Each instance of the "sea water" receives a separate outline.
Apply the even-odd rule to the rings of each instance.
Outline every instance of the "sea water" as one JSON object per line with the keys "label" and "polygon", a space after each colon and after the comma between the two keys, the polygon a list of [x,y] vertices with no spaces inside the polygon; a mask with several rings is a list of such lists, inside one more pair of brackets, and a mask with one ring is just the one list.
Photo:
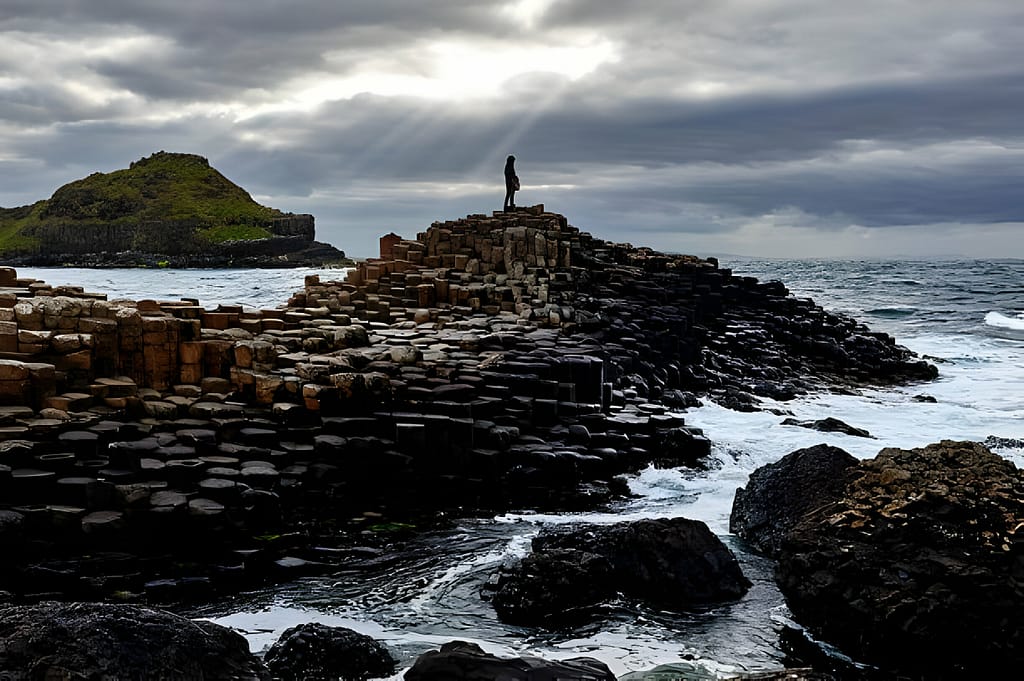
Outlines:
{"label": "sea water", "polygon": [[305,277],[309,275],[320,275],[324,281],[345,279],[346,268],[230,269],[92,268],[63,267],[45,268],[23,268],[17,269],[19,277],[38,279],[55,286],[62,285],[82,286],[86,291],[107,294],[109,299],[140,299],[176,300],[183,298],[195,298],[210,311],[220,305],[237,305],[257,309],[271,309],[285,305],[291,293],[302,291]]}
{"label": "sea water", "polygon": [[[603,660],[619,675],[687,657],[714,671],[753,671],[781,667],[784,657],[777,634],[789,614],[771,578],[771,562],[748,552],[727,530],[734,489],[745,484],[750,472],[796,449],[824,442],[866,459],[885,447],[917,448],[944,439],[980,440],[1021,467],[1024,457],[1024,261],[793,261],[737,259],[721,263],[739,274],[783,281],[795,296],[813,298],[819,305],[854,317],[936,363],[941,374],[936,381],[843,394],[817,393],[786,402],[764,402],[771,411],[740,414],[708,402],[685,413],[686,424],[702,428],[713,443],[714,468],[707,472],[646,469],[630,481],[636,498],[601,512],[570,514],[508,514],[492,519],[464,520],[448,531],[424,534],[399,547],[395,560],[285,584],[212,603],[192,613],[241,630],[255,652],[264,649],[288,626],[311,621],[350,627],[384,641],[407,668],[419,653],[454,639],[469,640],[496,654],[535,654],[553,658],[587,655]],[[598,622],[573,630],[554,633],[502,624],[478,594],[490,574],[505,561],[528,552],[530,539],[546,525],[574,522],[611,523],[619,520],[679,516],[701,519],[733,549],[753,587],[740,601],[683,614],[620,603],[609,603]],[[85,269],[20,269],[19,274],[57,283],[76,284],[117,297],[173,299],[193,296],[209,307],[221,303],[263,308],[282,305],[310,273],[338,279],[338,270],[89,270]],[[800,420],[834,417],[870,432],[872,439],[782,425],[784,416],[772,412],[787,412]]]}

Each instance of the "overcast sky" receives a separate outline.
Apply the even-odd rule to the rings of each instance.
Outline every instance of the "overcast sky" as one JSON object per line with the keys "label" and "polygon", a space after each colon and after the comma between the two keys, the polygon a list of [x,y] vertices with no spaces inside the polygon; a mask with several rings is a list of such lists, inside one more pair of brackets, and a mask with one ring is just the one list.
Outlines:
{"label": "overcast sky", "polygon": [[318,236],[357,257],[374,254],[378,236],[392,230],[412,237],[432,222],[501,208],[504,158],[515,153],[522,184],[518,205],[542,203],[598,237],[686,253],[840,257],[915,255],[1024,257],[1024,6],[1020,0],[517,0],[318,0],[0,0],[0,206],[26,205],[91,172],[115,170],[159,150],[200,154],[266,206],[316,215]]}

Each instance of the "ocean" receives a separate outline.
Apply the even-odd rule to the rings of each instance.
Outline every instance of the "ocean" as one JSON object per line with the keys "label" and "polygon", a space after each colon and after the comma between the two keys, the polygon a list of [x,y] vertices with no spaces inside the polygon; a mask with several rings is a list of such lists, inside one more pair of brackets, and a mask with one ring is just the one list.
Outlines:
{"label": "ocean", "polygon": [[[786,403],[766,403],[801,420],[834,417],[872,433],[871,439],[781,425],[784,417],[770,412],[738,413],[708,403],[685,413],[686,424],[702,428],[712,442],[717,465],[707,472],[646,469],[630,482],[637,497],[604,512],[569,514],[508,514],[496,518],[464,520],[445,532],[425,534],[407,543],[388,565],[297,581],[207,604],[191,613],[241,630],[255,652],[266,648],[290,625],[312,621],[347,626],[380,639],[394,651],[406,668],[419,653],[453,639],[471,640],[494,654],[533,654],[555,658],[589,655],[605,661],[617,675],[687,658],[715,672],[779,669],[784,659],[777,633],[790,614],[771,579],[771,563],[747,551],[727,530],[733,495],[754,469],[799,448],[825,442],[867,459],[885,447],[913,448],[946,439],[981,441],[1020,466],[1024,466],[1024,260],[764,260],[735,258],[720,262],[735,273],[784,282],[795,297],[810,297],[825,308],[854,317],[936,363],[941,373],[937,381],[844,394],[811,394]],[[530,539],[546,524],[578,522],[609,523],[627,519],[681,516],[703,520],[733,549],[754,586],[741,601],[683,615],[612,603],[601,621],[575,630],[551,633],[501,624],[479,596],[480,587],[500,564],[528,551]],[[208,307],[221,303],[263,308],[281,306],[310,273],[340,279],[339,270],[106,270],[22,268],[18,274],[57,284],[74,284],[116,297],[172,299],[192,296]]]}

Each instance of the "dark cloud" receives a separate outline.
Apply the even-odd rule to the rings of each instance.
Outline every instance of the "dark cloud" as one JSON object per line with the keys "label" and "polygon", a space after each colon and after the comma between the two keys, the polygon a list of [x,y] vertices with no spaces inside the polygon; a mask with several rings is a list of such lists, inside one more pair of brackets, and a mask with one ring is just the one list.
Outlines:
{"label": "dark cloud", "polygon": [[[1024,183],[1024,49],[1020,44],[1024,7],[996,0],[827,5],[807,0],[763,2],[557,0],[524,4],[517,16],[512,2],[164,2],[13,0],[0,9],[0,168],[4,173],[0,205],[16,205],[47,197],[59,185],[97,170],[112,170],[160,149],[202,154],[230,178],[276,208],[317,214],[322,232],[354,252],[371,250],[377,230],[418,231],[435,219],[489,210],[501,195],[500,168],[507,153],[516,153],[525,185],[520,202],[544,201],[580,226],[612,239],[640,234],[667,243],[679,233],[710,237],[741,232],[745,225],[789,224],[831,235],[855,225],[878,231],[936,223],[976,225],[1024,222],[1020,188]],[[603,45],[605,59],[574,79],[541,64],[502,82],[494,75],[495,97],[467,97],[457,89],[429,98],[332,91],[334,81],[364,71],[430,75],[429,50],[436,41],[478,47],[481,61],[494,52],[513,65],[544,48]],[[299,102],[306,87],[326,88],[309,102]]]}

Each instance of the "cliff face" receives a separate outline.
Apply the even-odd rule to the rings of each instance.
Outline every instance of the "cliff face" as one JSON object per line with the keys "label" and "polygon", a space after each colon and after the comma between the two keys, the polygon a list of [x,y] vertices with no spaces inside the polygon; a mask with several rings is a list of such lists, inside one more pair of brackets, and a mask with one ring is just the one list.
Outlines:
{"label": "cliff face", "polygon": [[0,260],[14,264],[145,264],[158,261],[174,265],[235,265],[235,259],[269,259],[266,264],[307,264],[304,254],[313,246],[321,262],[342,261],[345,253],[316,242],[313,215],[285,213],[256,203],[248,193],[210,166],[206,159],[196,155],[159,152],[112,173],[97,173],[59,188],[50,199],[16,209],[0,209]]}

